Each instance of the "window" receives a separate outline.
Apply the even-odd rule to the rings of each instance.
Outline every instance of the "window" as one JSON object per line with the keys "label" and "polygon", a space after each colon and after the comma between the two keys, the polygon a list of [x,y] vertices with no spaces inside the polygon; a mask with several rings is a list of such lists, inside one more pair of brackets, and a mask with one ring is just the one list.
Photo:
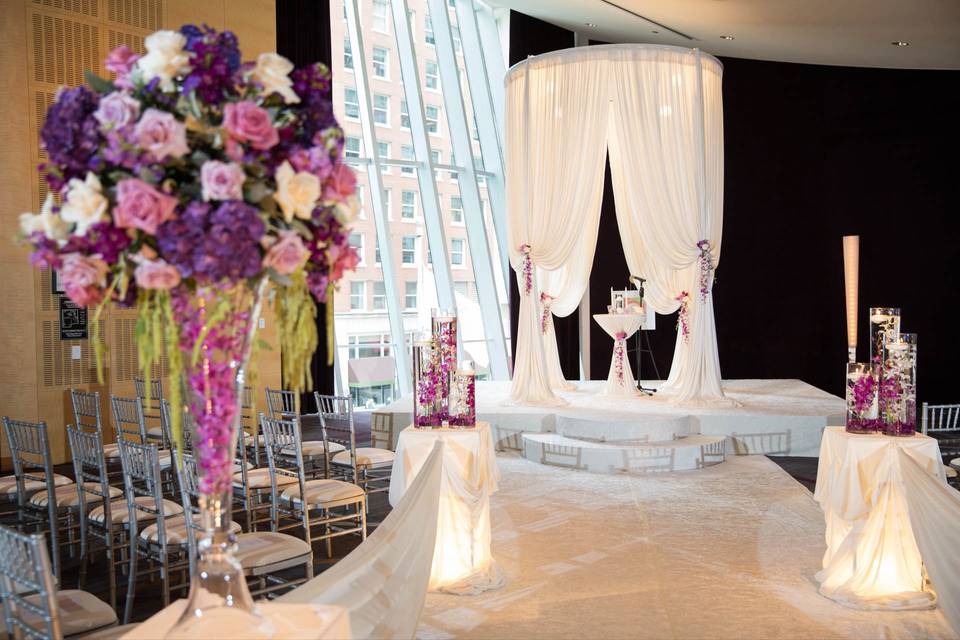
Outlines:
{"label": "window", "polygon": [[360,114],[358,96],[356,89],[352,87],[346,87],[344,97],[345,117],[353,119],[359,119]]}
{"label": "window", "polygon": [[431,150],[431,156],[432,164],[435,166],[441,163],[442,156],[440,150]]}
{"label": "window", "polygon": [[416,198],[417,194],[415,191],[407,190],[402,191],[401,206],[401,219],[412,220],[416,218]]}
{"label": "window", "polygon": [[463,210],[462,199],[459,197],[451,196],[451,219],[452,223],[463,224]]}
{"label": "window", "polygon": [[479,156],[474,156],[473,158],[475,173],[476,171],[476,178],[478,185],[483,185],[485,181],[485,177],[480,173],[484,171],[484,166],[482,158]]}
{"label": "window", "polygon": [[448,7],[453,8],[455,8],[455,0],[448,0],[447,5],[448,3]]}
{"label": "window", "polygon": [[385,286],[383,281],[375,281],[373,284],[372,310],[377,311],[381,311],[386,309],[386,303]]}
{"label": "window", "polygon": [[380,247],[379,242],[375,242],[375,264],[380,266],[381,262],[381,258]]}
{"label": "window", "polygon": [[427,104],[425,111],[425,121],[427,132],[434,135],[439,135],[439,114],[440,110],[439,106]]}
{"label": "window", "polygon": [[401,119],[401,128],[410,130],[410,119],[406,100],[402,100],[400,113]]}
{"label": "window", "polygon": [[454,288],[455,292],[460,294],[464,296],[464,297],[468,297],[469,287],[469,281],[454,281]]}
{"label": "window", "polygon": [[391,351],[390,346],[390,338],[389,334],[376,334],[374,335],[352,335],[348,337],[348,357],[351,359],[377,357],[389,356]]}
{"label": "window", "polygon": [[389,75],[389,51],[384,48],[375,46],[373,49],[373,68],[374,76],[379,78],[388,79]]}
{"label": "window", "polygon": [[439,72],[437,62],[429,60],[425,62],[425,84],[426,88],[436,90],[439,88]]}
{"label": "window", "polygon": [[359,281],[355,280],[350,282],[350,307],[351,311],[363,311],[366,307],[366,292],[365,281]]}
{"label": "window", "polygon": [[373,0],[372,7],[372,28],[377,31],[387,33],[388,31],[388,12],[389,12],[387,0]]}
{"label": "window", "polygon": [[415,256],[416,236],[403,236],[402,241],[402,250],[401,263],[404,265],[415,265]]}
{"label": "window", "polygon": [[349,245],[356,250],[359,260],[359,266],[363,266],[365,262],[364,241],[363,233],[351,233],[349,237]]}
{"label": "window", "polygon": [[404,298],[404,310],[415,310],[417,306],[417,281],[405,281]]}
{"label": "window", "polygon": [[472,139],[479,142],[479,135],[475,112],[472,116]]}
{"label": "window", "polygon": [[451,30],[454,49],[455,53],[460,53],[462,48],[461,43],[460,31],[458,25],[451,25]]}
{"label": "window", "polygon": [[[401,160],[415,162],[415,153],[413,147],[410,145],[401,145]],[[411,166],[404,166],[400,168],[400,173],[403,175],[415,175],[415,167]]]}
{"label": "window", "polygon": [[[378,152],[381,162],[385,160],[389,160],[391,152],[390,148],[391,146],[389,142],[378,141]],[[381,167],[381,172],[385,174],[391,173],[391,167],[384,163]]]}
{"label": "window", "polygon": [[392,190],[389,188],[383,188],[383,196],[384,212],[388,220],[392,219],[391,208]]}
{"label": "window", "polygon": [[[458,172],[454,171],[449,171],[449,179],[452,181],[458,181]],[[450,163],[452,165],[457,165],[456,157],[453,152],[451,152]]]}
{"label": "window", "polygon": [[343,64],[345,69],[349,70],[353,70],[353,56],[350,41],[348,37],[344,37],[344,58]]}
{"label": "window", "polygon": [[374,94],[373,99],[373,119],[375,124],[385,126],[389,126],[389,96],[381,94]]}
{"label": "window", "polygon": [[428,10],[425,17],[425,42],[430,45],[435,45],[435,37],[433,28],[431,15]]}
{"label": "window", "polygon": [[464,266],[464,240],[459,238],[455,238],[451,240],[451,264],[455,266]]}
{"label": "window", "polygon": [[361,143],[358,137],[347,136],[345,139],[344,154],[346,158],[355,158],[359,159],[361,154],[360,151]]}

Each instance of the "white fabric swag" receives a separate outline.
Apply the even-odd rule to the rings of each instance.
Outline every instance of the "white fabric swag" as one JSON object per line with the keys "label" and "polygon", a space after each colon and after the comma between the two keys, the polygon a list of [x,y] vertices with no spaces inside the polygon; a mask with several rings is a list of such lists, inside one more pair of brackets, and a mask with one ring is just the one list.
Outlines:
{"label": "white fabric swag", "polygon": [[[619,229],[630,273],[646,279],[646,302],[662,315],[677,311],[685,291],[688,337],[679,332],[669,377],[660,390],[679,402],[723,399],[712,302],[712,271],[719,262],[722,224],[723,151],[721,78],[722,64],[697,50],[651,45],[611,45],[570,49],[532,58],[513,66],[507,76],[507,191],[511,264],[516,272],[521,295],[517,347],[511,400],[517,404],[554,405],[565,402],[552,392],[564,388],[551,321],[545,335],[541,330],[542,292],[553,316],[567,316],[578,307],[587,285],[596,247],[606,154],[609,150]],[[705,296],[701,296],[701,247],[707,240],[710,265]],[[531,270],[529,292],[526,269]]]}

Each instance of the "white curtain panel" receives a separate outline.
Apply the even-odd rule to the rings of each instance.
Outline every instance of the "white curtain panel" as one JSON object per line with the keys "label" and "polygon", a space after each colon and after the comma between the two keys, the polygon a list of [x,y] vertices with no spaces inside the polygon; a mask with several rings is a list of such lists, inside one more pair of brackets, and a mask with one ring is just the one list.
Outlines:
{"label": "white curtain panel", "polygon": [[[631,274],[647,278],[647,299],[660,314],[676,311],[681,291],[689,292],[689,339],[678,338],[671,373],[661,390],[682,402],[723,400],[711,294],[699,300],[699,240],[709,240],[713,265],[719,261],[722,219],[723,146],[721,81],[722,67],[717,60],[696,50],[648,45],[611,45],[573,49],[543,55],[516,65],[507,76],[507,190],[511,262],[517,274],[522,299],[511,401],[520,404],[550,405],[562,402],[551,390],[559,388],[554,371],[555,336],[540,333],[540,290],[553,297],[552,313],[563,317],[577,308],[588,282],[596,246],[606,150],[609,146],[620,233]],[[525,295],[524,244],[536,271],[530,295]]]}
{"label": "white curtain panel", "polygon": [[342,605],[349,610],[352,638],[414,639],[428,588],[435,548],[443,469],[444,444],[441,439],[436,444],[417,476],[400,501],[370,536],[347,556],[315,578],[276,600],[280,602]]}

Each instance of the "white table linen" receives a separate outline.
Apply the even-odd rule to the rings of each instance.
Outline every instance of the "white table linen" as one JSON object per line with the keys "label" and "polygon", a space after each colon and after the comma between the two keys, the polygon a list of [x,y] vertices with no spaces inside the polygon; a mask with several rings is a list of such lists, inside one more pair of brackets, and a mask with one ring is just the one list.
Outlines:
{"label": "white table linen", "polygon": [[490,496],[498,489],[499,476],[490,424],[479,421],[474,428],[416,429],[411,425],[401,432],[398,440],[389,494],[390,505],[396,505],[413,482],[438,439],[444,442],[441,478],[440,502],[434,555],[429,585],[429,590],[468,595],[501,587],[505,582],[491,552]]}
{"label": "white table linen", "polygon": [[820,593],[845,605],[857,608],[898,610],[932,608],[935,604],[935,595],[924,589],[922,560],[911,526],[901,465],[900,452],[910,456],[922,469],[941,482],[945,482],[938,444],[935,439],[919,434],[909,438],[847,433],[843,427],[827,427],[822,437],[817,481],[814,496],[825,513],[827,549],[823,559],[823,569],[815,576],[820,584]]}
{"label": "white table linen", "polygon": [[608,378],[601,395],[614,396],[634,397],[640,395],[627,354],[626,341],[638,330],[642,327],[645,319],[645,314],[624,314],[594,314],[594,319],[614,341],[613,353]]}
{"label": "white table linen", "polygon": [[[334,605],[306,604],[290,604],[270,602],[258,602],[261,618],[259,626],[252,625],[249,617],[244,613],[226,609],[216,611],[194,627],[194,632],[190,637],[199,640],[206,640],[214,638],[228,638],[232,640],[261,639],[273,638],[295,640],[342,640],[351,638],[350,619],[346,608]],[[179,619],[186,605],[186,599],[180,599],[160,611],[123,636],[123,640],[154,640],[158,638],[165,638]]]}

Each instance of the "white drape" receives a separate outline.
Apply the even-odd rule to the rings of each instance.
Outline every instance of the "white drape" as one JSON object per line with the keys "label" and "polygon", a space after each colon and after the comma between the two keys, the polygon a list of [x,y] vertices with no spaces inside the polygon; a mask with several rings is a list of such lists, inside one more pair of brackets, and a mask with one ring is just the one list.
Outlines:
{"label": "white drape", "polygon": [[[548,405],[560,402],[551,391],[552,352],[544,347],[540,330],[540,287],[553,298],[553,314],[563,317],[577,307],[588,281],[596,244],[605,155],[608,143],[620,232],[631,274],[647,278],[647,298],[660,314],[677,310],[680,292],[688,292],[689,340],[679,337],[670,376],[662,389],[681,401],[723,398],[711,294],[700,300],[699,240],[708,240],[713,265],[719,260],[722,222],[723,147],[721,82],[722,68],[717,60],[696,50],[648,45],[613,45],[565,50],[530,59],[513,67],[507,77],[507,190],[511,260],[521,292],[520,317],[511,399],[515,403]],[[529,295],[525,291],[525,254],[536,272]]]}
{"label": "white drape", "polygon": [[414,638],[420,614],[425,600],[434,554],[441,488],[444,442],[438,441],[403,498],[369,537],[344,558],[312,580],[277,599],[282,602],[328,604],[336,604],[349,608],[352,638]]}

